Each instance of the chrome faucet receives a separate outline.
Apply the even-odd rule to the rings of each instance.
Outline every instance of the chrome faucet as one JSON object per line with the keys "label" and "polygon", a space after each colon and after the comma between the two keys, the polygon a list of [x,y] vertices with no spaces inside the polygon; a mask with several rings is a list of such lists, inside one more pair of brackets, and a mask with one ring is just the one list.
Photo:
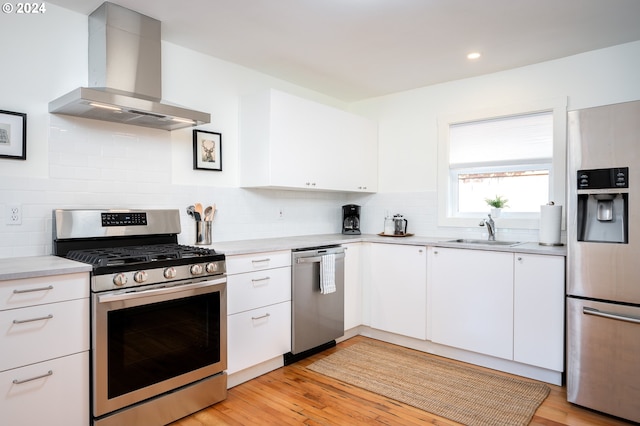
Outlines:
{"label": "chrome faucet", "polygon": [[489,215],[488,213],[488,220],[483,218],[479,224],[479,226],[485,226],[485,223],[486,224],[488,232],[488,241],[495,241],[496,239],[496,232],[495,223],[492,218],[490,213]]}

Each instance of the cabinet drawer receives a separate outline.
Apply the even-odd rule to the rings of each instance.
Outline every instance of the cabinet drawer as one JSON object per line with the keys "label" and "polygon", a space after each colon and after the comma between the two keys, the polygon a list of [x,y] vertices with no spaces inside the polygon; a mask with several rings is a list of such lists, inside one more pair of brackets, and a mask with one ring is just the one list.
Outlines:
{"label": "cabinet drawer", "polygon": [[228,314],[233,314],[261,307],[291,300],[291,267],[285,267],[255,272],[232,275],[227,276],[227,297]]}
{"label": "cabinet drawer", "polygon": [[288,249],[283,251],[256,253],[241,255],[226,256],[226,261],[227,275],[249,272],[269,269],[281,267],[291,266],[291,253]]}
{"label": "cabinet drawer", "polygon": [[285,302],[228,316],[228,374],[242,370],[291,351],[291,302]]}
{"label": "cabinet drawer", "polygon": [[86,426],[89,420],[89,352],[84,352],[0,373],[0,424],[16,426],[51,425],[80,426]]}
{"label": "cabinet drawer", "polygon": [[83,298],[88,298],[90,286],[88,273],[78,273],[14,280],[0,281],[0,310],[11,309],[43,304]]}
{"label": "cabinet drawer", "polygon": [[70,301],[10,310],[0,312],[0,371],[35,363],[49,359],[89,350],[89,298]]}

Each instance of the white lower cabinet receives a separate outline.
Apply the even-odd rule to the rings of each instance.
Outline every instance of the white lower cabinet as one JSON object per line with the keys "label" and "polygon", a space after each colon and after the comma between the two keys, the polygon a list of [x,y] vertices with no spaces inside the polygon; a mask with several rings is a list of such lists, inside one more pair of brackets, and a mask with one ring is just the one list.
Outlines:
{"label": "white lower cabinet", "polygon": [[290,352],[291,348],[291,251],[283,251],[259,253],[245,255],[227,256],[227,330],[228,374],[232,374]]}
{"label": "white lower cabinet", "polygon": [[513,253],[443,248],[431,248],[430,280],[431,314],[431,340],[437,343],[501,358],[512,359],[513,353]]}
{"label": "white lower cabinet", "polygon": [[0,371],[18,366],[35,363],[42,361],[88,350],[87,344],[89,332],[88,325],[90,316],[89,309],[89,298],[29,307],[13,310],[0,311],[0,323],[2,327],[2,345],[0,345]]}
{"label": "white lower cabinet", "polygon": [[16,426],[49,425],[83,426],[89,423],[89,273],[76,273],[0,281],[0,424]]}
{"label": "white lower cabinet", "polygon": [[278,268],[227,276],[227,300],[228,314],[233,314],[250,310],[282,302],[291,300],[291,267],[282,267]]}
{"label": "white lower cabinet", "polygon": [[563,372],[564,346],[564,303],[565,261],[564,256],[559,256],[429,247],[429,320],[428,339],[436,343],[518,362],[559,372]]}
{"label": "white lower cabinet", "polygon": [[361,265],[362,261],[362,243],[342,244],[345,249],[344,273],[344,327],[345,331],[363,324],[363,306],[362,302],[363,296]]}
{"label": "white lower cabinet", "polygon": [[52,425],[66,425],[84,426],[88,424],[90,416],[89,409],[89,351],[79,353],[25,366],[0,373],[0,424],[15,426]]}
{"label": "white lower cabinet", "polygon": [[561,256],[552,256],[515,253],[514,288],[514,360],[520,362],[556,371],[564,371],[565,266],[565,258]]}
{"label": "white lower cabinet", "polygon": [[291,348],[291,301],[285,302],[235,314],[228,317],[228,373],[231,374],[289,352]]}
{"label": "white lower cabinet", "polygon": [[373,243],[371,247],[370,256],[370,285],[371,311],[370,324],[372,328],[424,340],[426,336],[426,285],[427,263],[426,247],[400,244]]}

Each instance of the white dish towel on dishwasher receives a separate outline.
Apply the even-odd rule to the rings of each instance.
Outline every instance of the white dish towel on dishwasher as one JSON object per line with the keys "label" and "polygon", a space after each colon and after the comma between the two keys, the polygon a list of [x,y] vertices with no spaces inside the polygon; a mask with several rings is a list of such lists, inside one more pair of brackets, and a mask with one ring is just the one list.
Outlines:
{"label": "white dish towel on dishwasher", "polygon": [[335,254],[326,254],[321,257],[320,266],[320,288],[321,294],[328,294],[332,293],[336,291],[335,276]]}

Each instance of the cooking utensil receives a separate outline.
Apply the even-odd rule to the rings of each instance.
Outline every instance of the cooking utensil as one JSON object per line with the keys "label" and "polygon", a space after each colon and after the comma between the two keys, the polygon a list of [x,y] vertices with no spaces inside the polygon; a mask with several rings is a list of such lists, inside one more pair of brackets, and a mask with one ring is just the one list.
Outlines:
{"label": "cooking utensil", "polygon": [[204,220],[207,221],[212,221],[213,219],[213,207],[211,206],[207,206],[204,211]]}
{"label": "cooking utensil", "polygon": [[201,221],[203,216],[203,208],[201,203],[196,203],[194,204],[195,210],[195,217],[196,221]]}
{"label": "cooking utensil", "polygon": [[186,211],[189,216],[194,217],[195,215],[195,207],[192,205],[191,205],[187,207]]}

